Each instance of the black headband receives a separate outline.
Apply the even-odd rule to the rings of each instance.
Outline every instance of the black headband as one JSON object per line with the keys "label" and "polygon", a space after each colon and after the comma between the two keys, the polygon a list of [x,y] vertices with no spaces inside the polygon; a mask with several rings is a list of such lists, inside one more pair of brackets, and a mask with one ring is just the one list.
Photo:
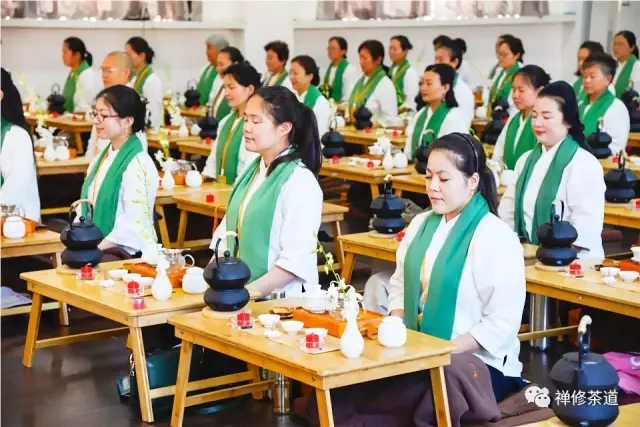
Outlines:
{"label": "black headband", "polygon": [[469,144],[471,146],[475,161],[475,170],[473,171],[480,173],[479,166],[479,157],[475,145],[472,140],[470,136],[470,135],[465,134],[458,132],[453,133],[457,135],[458,135],[465,139]]}

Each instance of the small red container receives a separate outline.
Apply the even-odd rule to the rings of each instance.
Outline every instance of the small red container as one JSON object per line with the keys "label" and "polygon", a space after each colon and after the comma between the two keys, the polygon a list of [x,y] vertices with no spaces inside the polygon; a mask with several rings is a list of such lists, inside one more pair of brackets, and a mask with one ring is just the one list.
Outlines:
{"label": "small red container", "polygon": [[371,133],[372,129],[371,127],[367,127],[364,129],[365,133]]}
{"label": "small red container", "polygon": [[618,164],[619,162],[619,156],[616,155],[612,157],[612,163],[614,164]]}
{"label": "small red container", "polygon": [[144,297],[142,296],[140,297],[136,297],[132,299],[132,305],[133,309],[144,309],[146,306],[146,301]]}
{"label": "small red container", "polygon": [[338,164],[339,162],[339,157],[337,155],[333,155],[335,156],[332,156],[331,160],[332,164]]}
{"label": "small red container", "polygon": [[372,168],[374,167],[374,163],[372,161],[368,161],[366,165],[368,168]]}
{"label": "small red container", "polygon": [[212,193],[208,193],[206,196],[206,202],[209,203],[213,203],[215,199],[214,195]]}
{"label": "small red container", "polygon": [[141,295],[141,288],[139,283],[135,281],[131,281],[127,283],[127,293],[128,295],[133,297],[137,297]]}
{"label": "small red container", "polygon": [[83,280],[92,280],[94,277],[94,272],[93,268],[89,265],[86,265],[80,269],[80,278]]}
{"label": "small red container", "polygon": [[305,341],[305,345],[307,349],[319,349],[320,347],[320,336],[314,333],[309,333],[311,334],[306,335]]}
{"label": "small red container", "polygon": [[212,142],[212,138],[207,136],[204,141],[205,141],[206,144],[211,144]]}
{"label": "small red container", "polygon": [[396,240],[397,242],[401,242],[405,235],[405,231],[401,231],[396,234]]}
{"label": "small red container", "polygon": [[582,275],[582,267],[580,263],[578,262],[574,262],[569,265],[569,273],[574,276],[578,276]]}
{"label": "small red container", "polygon": [[635,200],[635,207],[636,209],[640,209],[640,199],[636,199],[638,200]]}
{"label": "small red container", "polygon": [[251,325],[251,318],[250,313],[246,312],[242,312],[237,314],[236,319],[236,323],[238,327],[243,328],[250,327]]}

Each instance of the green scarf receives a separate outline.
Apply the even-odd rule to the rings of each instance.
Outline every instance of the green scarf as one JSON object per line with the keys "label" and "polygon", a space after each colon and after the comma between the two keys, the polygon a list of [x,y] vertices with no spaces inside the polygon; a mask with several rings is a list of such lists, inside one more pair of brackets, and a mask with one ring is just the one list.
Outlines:
{"label": "green scarf", "polygon": [[579,103],[579,110],[580,118],[584,126],[584,135],[588,136],[597,130],[599,124],[599,120],[603,117],[616,98],[609,89],[604,89],[606,90],[602,93],[585,113],[587,106],[589,106],[589,99],[588,94],[584,93]]}
{"label": "green scarf", "polygon": [[[490,109],[492,109],[492,105],[499,99],[509,100],[508,99],[511,93],[514,74],[520,69],[520,65],[517,61],[505,74],[505,70],[501,69],[500,73],[494,82],[490,90],[489,95],[489,103]],[[502,82],[498,88],[498,82]],[[501,77],[504,75],[504,78]]]}
{"label": "green scarf", "polygon": [[[115,222],[119,196],[124,174],[128,166],[138,153],[143,152],[142,144],[135,134],[132,134],[118,151],[114,160],[105,175],[100,187],[97,192],[97,196],[94,202],[94,210],[93,223],[99,227],[106,237],[112,232]],[[108,153],[111,149],[111,142],[102,151],[94,164],[94,166],[87,175],[81,189],[81,199],[92,199],[89,194],[89,189],[96,176],[99,169]],[[87,213],[87,207],[85,203],[82,208],[82,215],[86,217]]]}
{"label": "green scarf", "polygon": [[536,232],[540,225],[548,221],[551,207],[556,198],[564,170],[573,158],[579,147],[578,143],[569,135],[560,144],[540,186],[536,200],[532,224],[531,236],[525,226],[523,204],[524,194],[534,170],[535,165],[542,155],[542,145],[538,144],[533,150],[527,159],[523,169],[517,179],[515,197],[515,228],[518,235],[527,238],[527,243],[538,245]]}
{"label": "green scarf", "polygon": [[226,97],[223,97],[223,98],[219,105],[215,115],[216,120],[219,122],[231,112],[231,109],[226,99]]}
{"label": "green scarf", "polygon": [[226,183],[231,185],[235,182],[237,175],[238,160],[240,147],[242,143],[244,121],[242,117],[234,130],[233,127],[235,116],[235,112],[229,116],[217,137],[216,152],[216,176],[220,177],[224,175],[226,178]]}
{"label": "green scarf", "polygon": [[[268,272],[268,252],[270,241],[270,237],[277,201],[282,188],[299,164],[296,160],[279,164],[253,194],[251,198],[244,208],[243,218],[240,222],[239,214],[248,191],[259,171],[262,157],[258,157],[248,167],[235,183],[228,200],[226,216],[227,231],[233,231],[238,233],[239,239],[240,257],[249,266],[251,273],[250,283],[261,277]],[[233,250],[235,243],[234,238],[228,237],[228,249]]]}
{"label": "green scarf", "polygon": [[135,82],[134,87],[133,87],[139,95],[143,95],[143,90],[146,80],[153,72],[152,68],[147,64],[141,71],[137,76]]}
{"label": "green scarf", "polygon": [[449,341],[452,337],[459,286],[470,244],[476,229],[482,220],[490,211],[487,203],[481,193],[477,192],[462,211],[435,259],[429,281],[427,296],[422,312],[423,316],[419,326],[417,322],[419,303],[421,296],[421,279],[423,272],[423,261],[434,235],[441,223],[443,216],[432,212],[427,217],[408,247],[404,262],[404,321],[408,328]]}
{"label": "green scarf", "polygon": [[65,112],[74,112],[74,98],[76,90],[76,86],[79,75],[90,67],[86,61],[82,61],[78,68],[75,70],[70,72],[65,82],[63,90],[63,95],[65,99],[64,108]]}
{"label": "green scarf", "polygon": [[410,154],[411,160],[413,160],[414,153],[421,144],[427,145],[434,140],[437,139],[443,122],[450,110],[447,106],[445,102],[441,102],[437,109],[431,115],[425,129],[425,123],[428,111],[430,107],[427,104],[418,115],[415,122],[412,135],[412,150]]}
{"label": "green scarf", "polygon": [[318,99],[318,98],[322,97],[322,95],[320,91],[316,86],[310,85],[307,90],[304,100],[304,105],[305,105],[311,109],[313,109]]}
{"label": "green scarf", "polygon": [[577,98],[579,99],[582,97],[583,91],[583,79],[580,75],[573,84],[573,86],[572,86]]}
{"label": "green scarf", "polygon": [[213,85],[214,82],[218,74],[216,68],[212,65],[208,65],[201,75],[197,86],[197,90],[200,94],[200,105],[207,105]]}
{"label": "green scarf", "polygon": [[330,98],[338,103],[342,101],[343,89],[343,76],[346,69],[349,64],[346,58],[343,58],[336,66],[336,71],[334,77],[333,82],[329,82],[330,73],[332,68],[331,64],[328,68],[323,80],[323,86],[330,88]]}
{"label": "green scarf", "polygon": [[[11,122],[3,118],[1,118],[0,133],[0,151],[1,153],[4,141],[6,135],[10,130],[13,125]],[[3,184],[4,180],[4,175],[2,171],[0,171],[0,188]]]}
{"label": "green scarf", "polygon": [[382,67],[378,67],[368,78],[367,83],[364,83],[366,76],[364,75],[359,78],[350,94],[349,103],[350,108],[358,108],[364,105],[375,90],[378,84],[386,75]]}
{"label": "green scarf", "polygon": [[[624,66],[620,72],[617,80],[614,86],[615,88],[616,97],[620,98],[624,92],[628,89],[631,75],[633,69],[635,64],[638,60],[635,55],[632,54],[626,62]],[[640,90],[640,88],[635,88],[636,90]]]}
{"label": "green scarf", "polygon": [[[396,94],[398,106],[400,106],[405,103],[404,84],[404,77],[406,73],[410,66],[409,62],[405,57],[398,65],[394,65],[390,70],[390,76],[396,90]],[[394,75],[392,71],[397,70]]]}
{"label": "green scarf", "polygon": [[[275,86],[279,86],[282,85],[282,84],[288,75],[288,73],[284,68],[279,74],[277,77],[277,78],[273,85]],[[270,76],[268,80],[267,81],[268,84],[268,81],[274,76]]]}
{"label": "green scarf", "polygon": [[526,152],[532,149],[536,146],[537,140],[532,128],[531,123],[532,115],[530,114],[523,125],[524,127],[517,141],[516,138],[520,125],[522,113],[518,112],[511,121],[507,129],[503,155],[504,162],[508,170],[515,170],[515,166],[518,159]]}

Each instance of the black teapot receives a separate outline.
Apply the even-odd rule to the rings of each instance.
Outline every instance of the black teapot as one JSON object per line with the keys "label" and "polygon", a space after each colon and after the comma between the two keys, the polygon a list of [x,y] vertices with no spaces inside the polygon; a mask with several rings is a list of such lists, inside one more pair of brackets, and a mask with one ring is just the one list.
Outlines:
{"label": "black teapot", "polygon": [[371,119],[373,115],[363,104],[361,107],[356,110],[353,114],[354,125],[357,130],[363,130],[367,128],[371,128],[373,125]]}
{"label": "black teapot", "polygon": [[331,158],[334,156],[342,157],[346,155],[345,148],[345,142],[344,138],[341,133],[336,131],[337,125],[337,121],[335,117],[330,121],[329,131],[324,134],[321,139],[321,142],[323,146],[322,153],[325,158]]}
{"label": "black teapot", "polygon": [[[619,376],[614,367],[601,355],[590,352],[591,318],[583,315],[578,327],[578,351],[567,353],[552,368],[549,375],[557,390],[556,399],[551,407],[558,419],[569,426],[574,427],[588,426],[592,427],[609,426],[615,421],[619,414],[617,399],[617,387],[619,380]],[[582,395],[582,399],[574,397]]]}
{"label": "black teapot", "polygon": [[630,118],[630,132],[640,132],[640,96],[636,90],[632,86],[628,90],[623,93],[620,100],[624,103],[628,110]]}
{"label": "black teapot", "polygon": [[[92,222],[94,210],[93,204],[87,199],[81,199],[76,201],[70,206],[69,213],[69,225],[62,230],[60,239],[66,249],[62,252],[61,257],[62,263],[73,269],[80,268],[88,264],[92,266],[98,265],[102,257],[102,251],[97,247],[104,238],[103,232]],[[88,217],[80,216],[79,221],[74,223],[77,206],[85,202],[88,206]]]}
{"label": "black teapot", "polygon": [[601,159],[605,159],[609,157],[612,153],[610,149],[610,145],[612,140],[611,136],[603,130],[603,120],[601,117],[599,120],[599,124],[595,132],[588,136],[587,142],[593,153],[596,158]]}
{"label": "black teapot", "polygon": [[395,234],[405,228],[405,221],[402,216],[406,207],[404,200],[393,193],[391,182],[391,175],[387,175],[385,178],[383,193],[372,201],[370,207],[374,213],[373,223],[373,227],[379,234]]}
{"label": "black teapot", "polygon": [[199,107],[200,105],[200,99],[201,95],[196,88],[196,84],[194,80],[192,80],[187,83],[187,89],[184,94],[185,100],[184,105],[186,108]]}
{"label": "black teapot", "polygon": [[56,83],[52,85],[51,94],[47,97],[48,109],[49,113],[56,113],[61,115],[66,111],[64,110],[65,98],[61,93],[59,84]]}
{"label": "black teapot", "polygon": [[213,114],[213,105],[208,105],[206,115],[199,120],[197,124],[201,129],[198,136],[202,139],[210,138],[211,140],[215,140],[217,137],[217,131],[219,123]]}
{"label": "black teapot", "polygon": [[229,251],[225,251],[222,258],[218,256],[218,247],[223,238],[219,238],[214,249],[214,256],[205,269],[203,275],[210,288],[206,290],[204,297],[204,301],[213,311],[227,312],[236,311],[241,309],[249,303],[250,295],[248,291],[245,287],[251,276],[251,272],[247,264],[242,261],[237,255],[239,248],[239,241],[236,233],[226,233],[235,236],[235,245],[234,256],[232,257]]}
{"label": "black teapot", "polygon": [[564,214],[564,202],[560,200],[561,208],[561,214],[557,216],[555,202],[551,206],[551,215],[550,222],[544,223],[536,230],[536,236],[540,245],[536,253],[536,257],[543,265],[556,266],[567,266],[577,258],[577,250],[572,246],[578,237],[577,231],[571,223],[563,220]]}
{"label": "black teapot", "polygon": [[495,145],[499,136],[502,131],[509,116],[509,105],[508,101],[499,98],[493,105],[491,116],[492,120],[486,124],[483,136],[483,143]]}
{"label": "black teapot", "polygon": [[426,129],[421,138],[420,144],[416,149],[414,153],[415,168],[418,173],[422,175],[426,174],[427,163],[428,159],[429,149],[429,143],[435,139],[435,135],[432,129]]}
{"label": "black teapot", "polygon": [[605,198],[606,201],[612,203],[626,203],[633,199],[635,196],[634,186],[637,180],[636,174],[632,171],[626,168],[625,169],[626,159],[621,151],[619,158],[618,167],[610,170],[604,175],[604,180],[606,185]]}

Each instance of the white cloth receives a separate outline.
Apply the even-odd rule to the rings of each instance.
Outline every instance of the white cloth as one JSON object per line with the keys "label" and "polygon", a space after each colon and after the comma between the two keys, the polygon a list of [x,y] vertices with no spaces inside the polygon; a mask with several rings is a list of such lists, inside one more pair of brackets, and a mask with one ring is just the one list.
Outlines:
{"label": "white cloth", "polygon": [[[408,159],[413,159],[413,154],[412,149],[413,133],[417,131],[423,133],[427,127],[429,120],[433,113],[433,111],[427,106],[425,106],[416,114],[410,119],[405,132],[406,136],[404,152]],[[450,109],[441,126],[437,138],[456,132],[465,133],[465,134],[469,132],[470,122],[463,116],[463,112],[458,108]],[[415,127],[417,120],[421,114],[425,114],[425,110],[427,115],[422,129],[415,129]]]}
{"label": "white cloth", "polygon": [[[163,98],[163,89],[161,80],[157,73],[152,72],[147,78],[142,89],[143,95],[147,100],[147,110],[149,114],[151,124],[151,128],[158,128],[162,126],[164,113]],[[135,83],[137,80],[137,75],[132,86],[135,87]]]}
{"label": "white cloth", "polygon": [[[317,259],[313,251],[317,245],[315,235],[320,227],[323,195],[317,180],[307,168],[300,164],[294,171],[286,182],[281,188],[276,204],[270,235],[270,240],[268,252],[268,269],[277,266],[295,275],[297,278],[283,287],[287,297],[299,296],[302,292],[303,283],[318,284]],[[261,160],[259,173],[247,193],[245,203],[249,203],[253,195],[265,181],[267,168]],[[223,237],[227,230],[226,219],[226,214],[212,236],[211,249],[213,249],[218,239]],[[226,239],[222,238],[218,252],[224,252],[227,248]]]}
{"label": "white cloth", "polygon": [[[119,191],[115,222],[113,229],[104,239],[118,245],[131,254],[141,251],[144,247],[150,243],[148,239],[155,234],[153,214],[159,182],[158,172],[153,161],[146,151],[142,151],[129,164],[124,172],[121,187]],[[88,190],[88,198],[94,203],[107,172],[118,154],[118,150],[109,149],[100,168]],[[90,163],[88,170],[93,170],[99,157],[97,155]],[[97,191],[93,192],[97,183]]]}
{"label": "white cloth", "polygon": [[[632,69],[631,74],[629,80],[633,82],[633,86],[636,91],[640,92],[640,61],[636,61]],[[614,86],[618,79],[620,74],[626,63],[626,61],[622,63],[618,62],[616,72],[612,83]],[[615,93],[615,88],[614,91]]]}
{"label": "white cloth", "polygon": [[[418,94],[420,90],[419,86],[420,84],[419,77],[417,73],[411,65],[406,71],[403,80],[403,89],[405,100],[402,106],[407,108],[412,111],[416,111],[416,104],[415,99]],[[392,70],[392,77],[398,71],[399,67],[393,67]]]}
{"label": "white cloth", "polygon": [[460,76],[464,81],[470,88],[474,88],[483,85],[485,78],[479,70],[472,65],[468,59],[464,59],[460,65],[457,71]]}
{"label": "white cloth", "polygon": [[[275,84],[279,77],[279,74],[266,73],[268,74],[264,80],[265,84],[262,85],[266,87],[267,87],[275,85]],[[290,90],[295,93],[289,76],[287,75],[284,79],[280,85],[281,86],[288,88]]]}
{"label": "white cloth", "polygon": [[0,194],[0,203],[5,204],[14,204],[22,206],[26,218],[36,221],[40,221],[40,203],[35,160],[32,140],[27,131],[20,127],[15,125],[6,133],[0,153],[0,172],[4,179]]}
{"label": "white cloth", "polygon": [[[216,95],[223,85],[222,77],[218,74],[215,78],[212,85],[211,91],[210,91],[207,103],[209,103],[213,101]],[[211,64],[203,66],[198,75],[196,79],[196,84],[199,83],[200,79],[203,75],[203,74]],[[216,69],[214,65],[210,72],[212,72]]]}
{"label": "white cloth", "polygon": [[[353,64],[348,64],[344,71],[342,78],[342,98],[339,102],[347,102],[352,89],[356,82],[358,77],[356,68]],[[332,87],[334,81],[337,68],[336,66],[331,66],[329,69],[329,81]],[[323,82],[324,80],[324,74],[320,81]]]}
{"label": "white cloth", "polygon": [[[87,150],[85,156],[91,159],[99,153],[107,146],[110,141],[107,139],[102,139],[98,138],[96,129],[95,124],[92,128],[90,137],[88,143]],[[145,132],[139,132],[135,134],[139,139],[142,144],[144,152],[147,152],[148,146],[147,140]]]}
{"label": "white cloth", "polygon": [[[394,84],[388,76],[384,76],[378,83],[372,94],[367,100],[365,106],[373,115],[372,120],[379,119],[383,121],[387,125],[394,123],[398,115],[397,100]],[[347,118],[349,117],[351,106],[346,111]],[[366,85],[367,79],[366,77],[362,86]]]}
{"label": "white cloth", "polygon": [[[460,281],[453,327],[452,339],[469,332],[483,348],[474,354],[487,364],[497,369],[507,376],[517,377],[521,376],[522,366],[519,360],[520,343],[517,336],[520,326],[526,291],[523,249],[517,237],[499,218],[492,214],[487,214],[480,222],[472,238]],[[396,268],[389,282],[389,311],[404,309],[404,264],[407,251],[413,239],[430,212],[425,212],[416,216],[409,225],[396,253]],[[452,228],[459,218],[459,216],[447,222],[443,218],[424,257],[422,278],[428,285],[434,263]]]}
{"label": "white cloth", "polygon": [[[609,145],[610,150],[615,154],[626,148],[630,131],[630,118],[629,113],[625,105],[620,99],[616,98],[603,116],[603,129],[611,136],[612,141]],[[586,115],[592,105],[588,105],[585,110],[584,115]]]}
{"label": "white cloth", "polygon": [[[463,79],[460,74],[453,89],[455,98],[459,105],[459,108],[463,114],[464,118],[469,122],[469,127],[471,123],[475,116],[475,98],[472,90]],[[467,134],[469,129],[467,128]]]}
{"label": "white cloth", "polygon": [[[604,258],[604,253],[601,236],[604,218],[604,195],[606,188],[603,175],[603,169],[600,163],[594,156],[580,147],[565,169],[558,189],[556,200],[564,201],[564,220],[569,222],[577,229],[578,237],[574,244],[587,250],[578,252],[579,258]],[[547,152],[543,146],[543,154],[536,164],[529,180],[523,199],[523,206],[525,226],[530,235],[535,232],[532,227],[536,199],[543,180],[560,144],[557,144]],[[501,200],[498,210],[500,217],[515,231],[515,185],[508,186]],[[519,178],[526,161],[532,150],[521,156],[516,164],[516,174]]]}
{"label": "white cloth", "polygon": [[96,95],[103,89],[103,84],[100,76],[94,68],[87,68],[79,75],[76,84],[76,89],[74,95],[74,112],[87,112],[91,110],[95,102]]}
{"label": "white cloth", "polygon": [[[328,100],[323,96],[317,97],[317,99],[312,109],[316,117],[319,135],[320,139],[328,130],[330,121],[332,113],[330,105]],[[294,92],[301,103],[303,104],[307,91],[300,95],[296,92]]]}
{"label": "white cloth", "polygon": [[[202,172],[205,176],[212,178],[217,178],[216,169],[216,151],[218,142],[221,142],[219,138],[220,132],[224,127],[228,120],[235,120],[232,126],[231,133],[238,126],[243,119],[242,117],[236,119],[234,114],[229,114],[221,120],[218,126],[218,138],[211,145],[211,151],[206,161],[205,167]],[[244,135],[240,142],[240,146],[238,154],[238,160],[236,173],[238,178],[243,173],[246,168],[259,154],[247,151],[245,145]],[[227,141],[222,141],[223,143]]]}
{"label": "white cloth", "polygon": [[[505,146],[508,128],[515,115],[511,115],[500,133],[495,145],[493,154],[492,159],[501,163],[503,162],[504,156],[504,148]],[[519,121],[518,129],[515,137],[516,141],[513,147],[515,153],[515,151],[519,140],[524,129],[524,125],[526,121],[522,115]]]}

